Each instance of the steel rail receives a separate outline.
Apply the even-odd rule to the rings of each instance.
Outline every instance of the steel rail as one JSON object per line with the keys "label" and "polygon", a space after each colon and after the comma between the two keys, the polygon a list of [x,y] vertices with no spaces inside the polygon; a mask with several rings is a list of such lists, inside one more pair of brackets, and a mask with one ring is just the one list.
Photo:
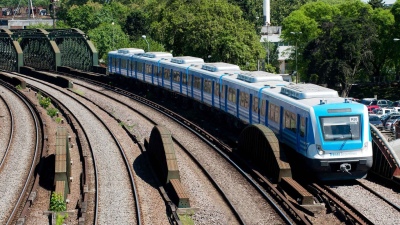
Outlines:
{"label": "steel rail", "polygon": [[325,186],[321,186],[318,184],[314,183],[310,185],[310,186],[316,190],[328,199],[328,205],[332,205],[330,204],[333,203],[335,207],[341,209],[347,218],[355,223],[362,224],[371,225],[375,224],[372,222],[360,212],[350,204],[328,187],[324,185]]}
{"label": "steel rail", "polygon": [[[185,127],[208,144],[210,146],[213,148],[232,165],[254,186],[275,209],[285,221],[285,222],[292,225],[292,222],[281,210],[276,204],[265,192],[256,181],[240,168],[236,163],[231,160],[229,156],[222,151],[219,147],[222,147],[226,153],[226,149],[230,148],[199,127],[188,120],[177,114],[169,110],[164,107],[150,101],[146,99],[121,89],[102,84],[102,86],[108,90],[122,95],[131,98],[144,104],[162,113],[175,121]],[[289,211],[297,213],[298,211],[289,201],[285,201],[284,205],[286,205],[289,207]],[[309,224],[307,219],[301,215],[296,215],[297,219],[301,218],[299,219],[305,224]],[[270,184],[270,189],[275,190],[275,194],[279,195],[280,193],[272,184],[268,183],[266,184]],[[110,98],[122,104],[127,105],[114,97],[108,96]],[[94,89],[84,86],[90,90],[96,91]],[[133,110],[137,111],[128,105],[126,106]],[[287,198],[280,197],[283,201]],[[75,82],[74,84],[85,86]],[[146,115],[145,117],[149,119]],[[99,85],[98,83],[95,85]],[[106,94],[100,93],[104,95]]]}
{"label": "steel rail", "polygon": [[10,107],[9,106],[3,97],[3,96],[0,95],[0,97],[4,103],[10,116],[10,125],[11,123],[10,130],[9,141],[7,145],[6,150],[0,162],[0,171],[2,170],[3,166],[3,164],[7,156],[12,142],[14,130],[14,119],[13,114]]}
{"label": "steel rail", "polygon": [[[96,164],[96,160],[92,149],[91,144],[88,138],[88,136],[85,129],[83,129],[83,127],[81,123],[71,111],[61,102],[48,93],[33,86],[29,84],[26,85],[32,89],[32,90],[39,91],[39,90],[46,96],[50,98],[51,98],[52,102],[53,102],[60,106],[65,110],[69,112],[69,115],[73,115],[72,116],[77,123],[84,135],[87,141],[88,147],[90,150],[91,155],[93,164],[95,180],[95,187],[96,191],[95,198],[95,204],[94,219],[93,224],[96,224],[98,212],[98,204],[97,206],[98,200],[98,172]],[[72,123],[71,126],[75,126]]]}
{"label": "steel rail", "polygon": [[25,198],[28,196],[24,193],[27,191],[29,183],[30,183],[32,178],[34,174],[35,167],[35,163],[37,159],[39,150],[40,140],[42,137],[42,130],[43,132],[41,120],[39,119],[38,112],[34,109],[32,101],[31,103],[28,98],[14,89],[14,87],[2,81],[0,81],[4,87],[8,89],[21,99],[25,105],[26,105],[30,112],[34,121],[36,134],[36,139],[35,148],[33,156],[31,165],[29,170],[27,179],[26,180],[20,195],[6,223],[7,225],[12,223],[13,220],[16,215],[16,212],[19,208],[22,202],[23,198]]}
{"label": "steel rail", "polygon": [[[74,97],[69,95],[69,96],[85,108],[95,116],[107,130],[119,149],[130,177],[130,182],[132,187],[136,205],[137,206],[139,205],[139,209],[138,207],[136,207],[137,221],[139,225],[142,224],[140,215],[140,206],[138,197],[137,193],[137,189],[134,180],[133,173],[125,153],[122,147],[116,137],[113,133],[107,126],[104,121],[87,106]],[[44,82],[34,78],[28,77],[23,75],[19,75],[33,80],[49,87],[54,88]],[[96,216],[98,213],[98,207],[96,203]],[[96,218],[95,224],[97,224],[97,220]],[[40,91],[44,93],[43,89]],[[40,88],[35,87],[38,89]]]}
{"label": "steel rail", "polygon": [[356,181],[357,185],[360,185],[361,186],[372,193],[376,196],[381,199],[394,208],[398,211],[400,212],[400,206],[399,206],[396,204],[392,202],[374,190],[357,180]]}

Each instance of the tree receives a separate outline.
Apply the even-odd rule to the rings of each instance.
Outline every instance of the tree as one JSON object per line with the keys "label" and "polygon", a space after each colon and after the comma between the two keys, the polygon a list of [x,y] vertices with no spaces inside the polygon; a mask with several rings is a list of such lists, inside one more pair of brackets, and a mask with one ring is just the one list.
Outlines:
{"label": "tree", "polygon": [[265,58],[265,50],[261,45],[259,38],[252,25],[243,19],[241,11],[238,7],[227,3],[228,2],[211,0],[199,1],[194,0],[187,4],[181,0],[171,0],[166,3],[165,7],[156,18],[161,18],[157,21],[153,21],[151,25],[152,29],[152,37],[165,44],[166,48],[173,50],[174,55],[189,55],[199,57],[213,61],[220,61],[232,63],[242,66],[247,65],[252,69],[256,69],[257,65],[258,59]]}
{"label": "tree", "polygon": [[383,0],[369,0],[368,4],[371,5],[372,8],[374,9],[378,8],[382,8],[384,7],[384,3]]}
{"label": "tree", "polygon": [[122,30],[120,24],[103,23],[96,28],[89,31],[88,35],[96,47],[99,55],[99,59],[107,60],[107,53],[112,50],[115,50],[121,48],[125,48],[130,46],[129,38]]}
{"label": "tree", "polygon": [[372,58],[372,44],[376,42],[377,37],[375,27],[375,25],[370,18],[370,12],[368,8],[358,3],[351,3],[340,5],[341,14],[334,18],[332,22],[328,21],[321,24],[322,35],[313,40],[307,45],[303,56],[310,62],[308,69],[308,74],[316,74],[320,79],[319,83],[326,83],[331,88],[335,88],[337,84],[340,84],[343,98],[347,96],[352,85],[365,67]]}
{"label": "tree", "polygon": [[133,9],[129,15],[128,14],[127,20],[124,26],[124,31],[128,34],[131,39],[136,40],[140,39],[142,35],[147,34],[149,33],[150,29],[150,21],[147,14],[145,14],[143,10],[138,8],[139,9]]}

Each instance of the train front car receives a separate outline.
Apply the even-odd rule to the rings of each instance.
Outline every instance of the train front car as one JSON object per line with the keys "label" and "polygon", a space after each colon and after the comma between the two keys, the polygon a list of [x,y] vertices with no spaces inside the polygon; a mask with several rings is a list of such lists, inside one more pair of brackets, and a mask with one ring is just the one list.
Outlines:
{"label": "train front car", "polygon": [[368,170],[372,167],[373,158],[372,157],[372,147],[367,108],[363,105],[358,103],[339,98],[343,100],[342,102],[335,102],[331,103],[326,100],[320,100],[320,104],[313,106],[311,115],[314,133],[315,143],[310,145],[307,152],[308,163],[317,176],[321,180],[343,180],[364,178],[367,174]]}

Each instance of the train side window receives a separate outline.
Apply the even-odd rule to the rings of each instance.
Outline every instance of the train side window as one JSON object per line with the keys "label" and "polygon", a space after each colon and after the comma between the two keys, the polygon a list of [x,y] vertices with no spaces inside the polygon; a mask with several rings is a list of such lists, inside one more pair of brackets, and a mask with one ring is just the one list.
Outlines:
{"label": "train side window", "polygon": [[158,68],[157,66],[157,71],[155,71],[156,76],[161,77],[162,75],[162,71],[163,69],[160,65]]}
{"label": "train side window", "polygon": [[127,66],[126,59],[122,59],[121,62],[121,69],[126,69]]}
{"label": "train side window", "polygon": [[236,90],[232,88],[229,87],[228,90],[228,101],[235,103],[236,101]]}
{"label": "train side window", "polygon": [[112,65],[115,67],[117,67],[117,58],[113,58],[112,61]]}
{"label": "train side window", "polygon": [[218,83],[216,83],[214,87],[214,90],[215,96],[219,96],[220,95],[219,93],[220,89],[219,91],[220,87],[220,84]]}
{"label": "train side window", "polygon": [[259,102],[258,104],[259,100],[258,97],[253,97],[253,105],[252,109],[254,112],[258,112],[258,106]]}
{"label": "train side window", "polygon": [[169,80],[170,78],[170,69],[164,68],[164,80]]}
{"label": "train side window", "polygon": [[182,73],[182,84],[187,85],[187,80],[189,79],[186,79],[190,77],[190,75],[185,74],[187,73]]}
{"label": "train side window", "polygon": [[300,117],[300,135],[301,137],[305,137],[306,127],[306,119],[304,117]]}
{"label": "train side window", "polygon": [[240,100],[240,106],[247,108],[249,107],[249,94],[245,92],[240,92],[240,96],[238,97],[240,97],[239,102]]}
{"label": "train side window", "polygon": [[178,83],[180,82],[180,71],[175,71],[174,69],[173,74],[173,80]]}
{"label": "train side window", "polygon": [[189,79],[188,82],[188,86],[192,86],[193,75],[191,74],[189,74],[188,79]]}
{"label": "train side window", "polygon": [[139,62],[137,65],[137,71],[141,73],[143,72],[143,65],[144,63]]}
{"label": "train side window", "polygon": [[152,65],[150,64],[145,64],[145,74],[150,75],[152,74]]}
{"label": "train side window", "polygon": [[285,123],[284,121],[285,127],[285,128],[290,130],[296,133],[297,128],[296,130],[297,123],[296,114],[286,110],[284,110],[284,117]]}
{"label": "train side window", "polygon": [[261,107],[260,105],[261,109],[261,115],[265,116],[266,112],[266,101],[263,101],[261,98]]}
{"label": "train side window", "polygon": [[132,71],[135,71],[136,69],[136,62],[135,61],[131,61],[131,67]]}
{"label": "train side window", "polygon": [[194,79],[194,88],[200,89],[201,87],[201,78],[195,76]]}
{"label": "train side window", "polygon": [[269,106],[269,119],[277,123],[279,123],[280,115],[279,116],[280,112],[280,107],[274,104],[270,103]]}
{"label": "train side window", "polygon": [[212,86],[212,82],[209,80],[205,79],[204,82],[204,91],[208,93],[211,93]]}

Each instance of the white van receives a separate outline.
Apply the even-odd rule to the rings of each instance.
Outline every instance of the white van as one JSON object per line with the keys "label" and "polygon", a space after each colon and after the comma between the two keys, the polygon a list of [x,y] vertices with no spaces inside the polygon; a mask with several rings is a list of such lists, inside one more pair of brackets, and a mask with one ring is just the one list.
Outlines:
{"label": "white van", "polygon": [[396,112],[395,109],[391,108],[382,108],[378,110],[376,114],[380,119],[383,115],[388,114],[392,112]]}

